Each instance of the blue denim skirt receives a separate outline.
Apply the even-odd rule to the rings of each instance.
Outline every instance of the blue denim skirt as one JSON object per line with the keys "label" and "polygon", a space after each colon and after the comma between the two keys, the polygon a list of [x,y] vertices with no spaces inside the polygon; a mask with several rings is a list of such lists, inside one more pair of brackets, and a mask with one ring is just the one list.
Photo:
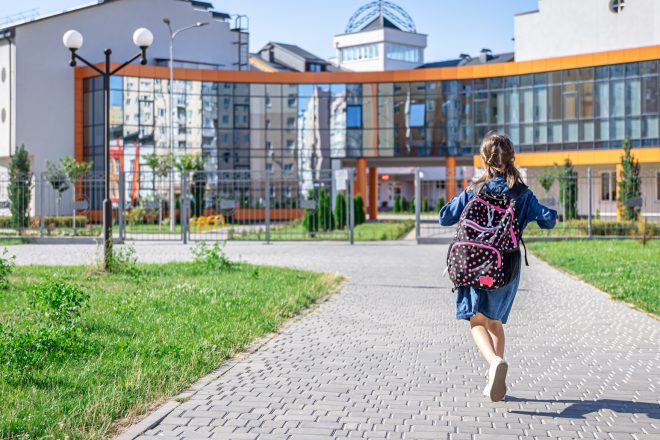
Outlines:
{"label": "blue denim skirt", "polygon": [[456,318],[468,320],[478,312],[490,319],[500,321],[504,324],[507,322],[518,288],[520,279],[520,265],[518,272],[514,279],[507,285],[498,289],[490,291],[463,286],[457,288],[456,311]]}

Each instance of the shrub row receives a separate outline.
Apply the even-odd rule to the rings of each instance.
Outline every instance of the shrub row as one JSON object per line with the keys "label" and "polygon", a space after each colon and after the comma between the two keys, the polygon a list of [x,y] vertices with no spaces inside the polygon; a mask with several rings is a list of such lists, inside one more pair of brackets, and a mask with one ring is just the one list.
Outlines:
{"label": "shrub row", "polygon": [[[59,228],[64,227],[69,228],[73,227],[74,221],[74,216],[45,216],[45,228],[54,227]],[[0,216],[0,228],[12,228],[12,218],[9,216]],[[75,217],[75,221],[76,227],[85,228],[88,223],[87,217],[81,215]],[[40,224],[40,216],[35,216],[30,218],[30,222],[29,226],[32,228],[38,228]]]}

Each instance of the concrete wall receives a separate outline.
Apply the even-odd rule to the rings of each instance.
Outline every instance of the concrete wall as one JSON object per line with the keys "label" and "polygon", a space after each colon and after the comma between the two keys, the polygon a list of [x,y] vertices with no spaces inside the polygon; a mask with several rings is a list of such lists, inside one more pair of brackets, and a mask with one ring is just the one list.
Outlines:
{"label": "concrete wall", "polygon": [[[13,108],[15,100],[13,98],[14,92],[14,72],[15,68],[14,53],[14,46],[10,39],[0,40],[0,157],[8,157],[13,150],[14,143]],[[7,161],[1,161],[0,166],[4,166]]]}
{"label": "concrete wall", "polygon": [[516,61],[521,61],[640,47],[660,44],[660,2],[656,0],[628,0],[621,12],[615,13],[610,10],[610,0],[539,0],[539,12],[519,14],[514,18],[515,52]]}
{"label": "concrete wall", "polygon": [[148,53],[149,63],[153,64],[154,58],[169,58],[169,33],[161,18],[169,16],[175,29],[200,21],[209,21],[210,25],[182,33],[176,38],[174,59],[224,65],[226,69],[236,68],[232,64],[237,60],[236,33],[230,31],[228,23],[214,21],[208,12],[194,9],[190,3],[173,0],[150,0],[119,0],[40,20],[16,28],[16,88],[15,139],[17,144],[24,143],[29,152],[35,156],[35,171],[42,171],[46,160],[54,161],[65,155],[74,155],[74,70],[68,66],[69,54],[62,44],[62,35],[66,30],[75,29],[81,32],[85,40],[80,55],[92,62],[102,62],[105,47],[113,49],[113,61],[123,62],[138,52],[132,41],[132,35],[135,29],[145,26],[154,33],[154,42]]}

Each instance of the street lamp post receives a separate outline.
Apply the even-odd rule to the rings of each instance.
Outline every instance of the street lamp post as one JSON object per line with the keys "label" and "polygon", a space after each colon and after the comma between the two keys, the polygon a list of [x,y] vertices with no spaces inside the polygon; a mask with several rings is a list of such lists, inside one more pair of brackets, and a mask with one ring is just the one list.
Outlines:
{"label": "street lamp post", "polygon": [[133,42],[141,51],[115,69],[111,69],[111,49],[104,49],[105,63],[102,69],[77,54],[83,43],[83,36],[77,30],[69,30],[63,36],[63,43],[71,52],[70,66],[75,67],[78,60],[93,69],[103,77],[104,105],[104,189],[103,212],[103,268],[108,269],[112,253],[112,205],[110,197],[110,166],[109,147],[110,143],[109,136],[110,90],[110,78],[131,63],[140,58],[143,65],[147,63],[146,51],[153,41],[153,35],[147,28],[138,28],[133,35]]}
{"label": "street lamp post", "polygon": [[[173,50],[174,40],[178,34],[184,31],[195,28],[204,26],[210,24],[207,22],[200,22],[175,30],[172,29],[170,19],[166,17],[162,20],[167,26],[170,34],[169,55],[169,96],[170,118],[170,158],[173,159],[174,155],[174,121],[175,115],[173,103]],[[170,199],[169,203],[170,223],[170,232],[173,232],[175,227],[175,209],[174,174],[174,169],[173,164],[170,164],[169,181],[170,179]]]}

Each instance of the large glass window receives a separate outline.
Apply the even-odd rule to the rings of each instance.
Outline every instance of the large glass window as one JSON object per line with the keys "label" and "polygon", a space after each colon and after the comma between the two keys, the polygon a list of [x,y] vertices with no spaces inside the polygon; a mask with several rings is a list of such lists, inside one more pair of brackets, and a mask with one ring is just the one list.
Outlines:
{"label": "large glass window", "polygon": [[408,62],[415,63],[421,62],[421,49],[409,46],[392,43],[386,43],[386,56],[388,59]]}
{"label": "large glass window", "polygon": [[346,128],[362,128],[362,107],[359,105],[348,105],[346,112]]}
{"label": "large glass window", "polygon": [[409,124],[412,127],[423,127],[425,124],[425,105],[420,103],[410,105]]}

